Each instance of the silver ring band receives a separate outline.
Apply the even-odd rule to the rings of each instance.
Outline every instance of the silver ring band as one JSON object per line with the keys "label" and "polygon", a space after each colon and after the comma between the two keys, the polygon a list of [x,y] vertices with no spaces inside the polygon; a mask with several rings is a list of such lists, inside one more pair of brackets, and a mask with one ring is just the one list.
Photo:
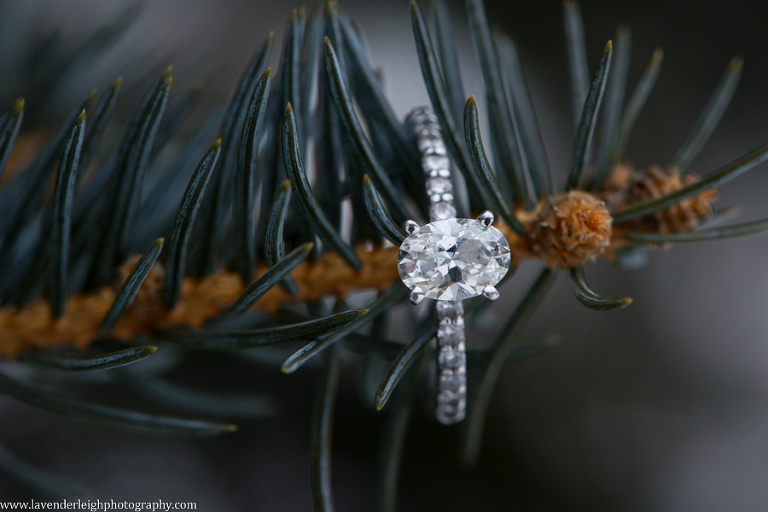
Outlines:
{"label": "silver ring band", "polygon": [[[442,424],[455,424],[465,417],[467,390],[466,357],[463,307],[461,301],[451,301],[437,300],[436,305],[438,325],[437,337],[438,347],[435,417]],[[421,163],[425,176],[427,193],[429,200],[430,222],[456,217],[450,162],[437,119],[430,107],[417,107],[408,114],[406,122],[414,133],[421,157]]]}

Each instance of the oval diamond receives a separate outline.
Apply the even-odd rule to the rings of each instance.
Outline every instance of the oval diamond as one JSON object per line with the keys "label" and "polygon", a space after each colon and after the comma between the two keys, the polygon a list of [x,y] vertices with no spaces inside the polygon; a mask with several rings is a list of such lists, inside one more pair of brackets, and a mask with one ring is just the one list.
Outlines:
{"label": "oval diamond", "polygon": [[460,300],[480,295],[486,286],[497,284],[507,272],[510,264],[510,251],[508,243],[503,234],[493,226],[486,227],[476,219],[459,219],[454,218],[432,222],[421,227],[403,241],[398,254],[398,268],[401,279],[411,289],[418,287],[423,290],[426,297],[439,300]]}

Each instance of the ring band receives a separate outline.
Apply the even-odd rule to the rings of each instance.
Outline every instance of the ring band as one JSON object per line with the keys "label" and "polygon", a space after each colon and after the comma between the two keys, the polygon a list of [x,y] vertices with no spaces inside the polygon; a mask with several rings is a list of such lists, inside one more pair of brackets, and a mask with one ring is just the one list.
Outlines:
{"label": "ring band", "polygon": [[[462,303],[458,300],[437,300],[436,305],[438,328],[437,335],[438,347],[435,416],[441,424],[455,424],[465,417],[467,389],[465,334]],[[441,133],[437,118],[429,107],[417,107],[408,114],[405,120],[415,136],[421,158],[421,164],[425,175],[427,195],[429,199],[430,222],[455,218],[456,213],[451,175],[451,165]]]}

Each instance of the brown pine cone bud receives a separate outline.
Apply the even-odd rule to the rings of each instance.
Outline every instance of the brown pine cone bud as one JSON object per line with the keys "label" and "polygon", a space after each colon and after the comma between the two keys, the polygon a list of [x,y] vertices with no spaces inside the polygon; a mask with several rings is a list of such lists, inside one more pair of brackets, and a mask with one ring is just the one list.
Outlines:
{"label": "brown pine cone bud", "polygon": [[531,223],[527,234],[529,249],[535,256],[542,259],[548,267],[564,269],[583,264],[601,255],[610,244],[612,219],[604,202],[592,195],[582,191],[571,191],[551,198],[540,203],[534,212],[535,220]]}

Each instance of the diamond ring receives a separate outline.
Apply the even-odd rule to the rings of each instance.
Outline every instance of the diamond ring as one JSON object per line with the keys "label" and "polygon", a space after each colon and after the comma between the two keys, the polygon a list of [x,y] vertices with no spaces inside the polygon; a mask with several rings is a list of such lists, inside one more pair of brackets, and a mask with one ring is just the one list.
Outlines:
{"label": "diamond ring", "polygon": [[398,254],[398,269],[401,279],[411,289],[410,300],[415,305],[425,298],[436,299],[438,356],[435,415],[437,420],[445,424],[453,424],[464,419],[466,404],[466,350],[462,299],[482,295],[493,301],[500,296],[495,286],[505,275],[510,265],[510,252],[509,245],[503,234],[493,226],[494,215],[486,210],[475,219],[457,218],[451,176],[451,166],[441,134],[437,119],[429,107],[418,107],[409,113],[406,120],[414,134],[420,153],[430,207],[430,223],[420,227],[415,221],[407,220],[404,227],[408,236],[401,245]]}

